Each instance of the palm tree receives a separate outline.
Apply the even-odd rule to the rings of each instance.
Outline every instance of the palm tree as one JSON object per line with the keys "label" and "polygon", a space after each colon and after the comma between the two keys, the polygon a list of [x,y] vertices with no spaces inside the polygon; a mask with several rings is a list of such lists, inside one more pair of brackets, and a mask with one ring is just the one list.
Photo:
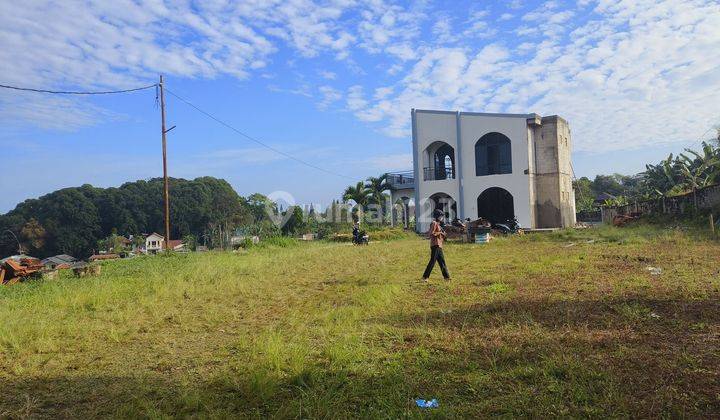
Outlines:
{"label": "palm tree", "polygon": [[376,177],[370,177],[366,179],[365,188],[368,189],[370,202],[377,204],[382,204],[384,200],[384,192],[390,189],[388,182],[388,174],[386,173]]}
{"label": "palm tree", "polygon": [[354,186],[348,186],[345,190],[342,197],[344,203],[353,200],[356,204],[353,210],[354,215],[354,219],[359,220],[363,217],[362,216],[363,208],[368,204],[369,198],[369,192],[363,183],[364,182],[359,182]]}
{"label": "palm tree", "polygon": [[357,205],[361,206],[365,206],[368,204],[370,195],[369,192],[363,183],[364,182],[359,182],[354,186],[348,186],[345,190],[342,197],[343,201],[354,201]]}

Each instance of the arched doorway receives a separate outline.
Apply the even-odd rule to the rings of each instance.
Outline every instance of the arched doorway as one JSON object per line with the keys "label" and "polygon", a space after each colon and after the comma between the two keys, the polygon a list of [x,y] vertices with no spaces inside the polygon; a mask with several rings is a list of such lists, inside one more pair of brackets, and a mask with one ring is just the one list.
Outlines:
{"label": "arched doorway", "polygon": [[505,189],[498,187],[491,187],[482,192],[477,199],[478,216],[486,219],[493,223],[503,222],[515,218],[514,207],[514,203],[512,195]]}
{"label": "arched doorway", "polygon": [[455,157],[454,148],[447,143],[441,141],[437,141],[432,143],[425,149],[423,165],[424,181],[435,180],[454,179],[456,175],[455,172]]}
{"label": "arched doorway", "polygon": [[437,209],[441,209],[445,215],[446,221],[450,221],[454,219],[457,215],[457,205],[454,199],[449,195],[445,193],[435,193],[429,197],[431,205],[430,211],[429,213],[431,218],[434,210]]}
{"label": "arched doorway", "polygon": [[483,135],[475,144],[475,153],[476,175],[481,176],[497,174],[508,174],[512,173],[512,165],[511,142],[507,136],[497,132],[494,132]]}

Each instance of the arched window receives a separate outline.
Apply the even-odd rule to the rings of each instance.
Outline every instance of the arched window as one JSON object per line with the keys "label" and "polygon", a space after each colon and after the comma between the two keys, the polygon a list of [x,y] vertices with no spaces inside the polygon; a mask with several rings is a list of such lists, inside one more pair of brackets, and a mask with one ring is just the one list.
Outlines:
{"label": "arched window", "polygon": [[437,141],[430,144],[425,150],[423,162],[424,177],[424,181],[435,180],[455,179],[455,159],[454,148],[445,142]]}
{"label": "arched window", "polygon": [[494,132],[485,135],[480,138],[475,146],[476,174],[478,176],[498,174],[507,174],[512,173],[511,139],[500,133]]}

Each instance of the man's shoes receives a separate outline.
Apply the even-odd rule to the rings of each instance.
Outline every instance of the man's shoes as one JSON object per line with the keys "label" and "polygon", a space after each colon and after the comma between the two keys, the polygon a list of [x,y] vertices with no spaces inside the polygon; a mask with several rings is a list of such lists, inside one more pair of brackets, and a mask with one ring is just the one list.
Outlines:
{"label": "man's shoes", "polygon": [[421,281],[426,283],[429,282],[429,278],[425,277],[422,277]]}
{"label": "man's shoes", "polygon": [[449,277],[445,277],[444,280],[447,281],[451,281],[451,278]]}

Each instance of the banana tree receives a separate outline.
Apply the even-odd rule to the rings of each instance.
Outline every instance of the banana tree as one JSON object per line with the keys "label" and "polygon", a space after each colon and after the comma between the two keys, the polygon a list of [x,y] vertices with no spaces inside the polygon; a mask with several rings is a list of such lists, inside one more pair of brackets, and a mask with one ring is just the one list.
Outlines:
{"label": "banana tree", "polygon": [[703,142],[702,154],[696,152],[692,150],[686,149],[686,151],[695,157],[691,158],[684,154],[680,154],[680,172],[683,178],[683,184],[693,192],[693,200],[696,209],[697,207],[697,189],[705,187],[713,184],[720,173],[720,161],[717,155],[717,151],[709,144]]}

